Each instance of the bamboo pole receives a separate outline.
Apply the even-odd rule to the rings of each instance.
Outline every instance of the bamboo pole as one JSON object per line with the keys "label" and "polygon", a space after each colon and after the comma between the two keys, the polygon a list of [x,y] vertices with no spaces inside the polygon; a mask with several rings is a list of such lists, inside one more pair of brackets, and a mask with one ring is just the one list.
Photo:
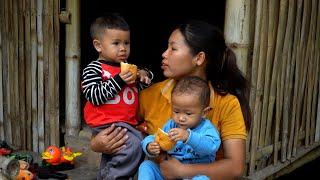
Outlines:
{"label": "bamboo pole", "polygon": [[[14,124],[13,129],[14,140],[14,144],[19,148],[21,148],[21,138],[20,133],[21,131],[19,113],[20,109],[19,104],[19,76],[17,75],[13,75],[13,81],[12,86],[13,84],[13,89],[11,89],[11,90],[13,94],[12,100],[13,98],[13,107],[12,111]],[[19,51],[19,42],[18,35],[19,37],[18,24],[19,24],[18,19],[18,5],[17,1],[13,1],[12,6],[13,13],[12,15],[13,25],[12,23],[13,29],[12,28],[13,34],[13,51],[15,53],[11,56],[13,57],[12,62],[13,70],[12,74],[16,74],[16,72],[19,72],[19,61],[18,57]]]}
{"label": "bamboo pole", "polygon": [[[255,107],[254,113],[255,111],[254,117],[255,121],[259,122],[260,126],[259,128],[258,126],[258,137],[257,141],[259,149],[263,147],[263,145],[265,138],[265,123],[266,123],[265,119],[261,119],[262,107],[262,102],[264,90],[264,81],[265,71],[266,59],[268,40],[268,2],[270,1],[263,1],[261,29],[261,38],[260,49],[259,58],[258,73],[257,82],[256,93],[255,104],[254,109]],[[263,167],[266,162],[266,158],[265,158],[257,162],[257,170],[259,170]]]}
{"label": "bamboo pole", "polygon": [[[253,60],[252,71],[251,80],[253,87],[251,88],[250,95],[250,107],[255,110],[254,104],[255,103],[256,91],[257,75],[258,63],[259,51],[260,37],[261,25],[262,13],[261,15],[263,5],[261,0],[258,0],[257,5],[256,11],[255,30],[254,46],[253,55]],[[253,174],[255,170],[256,162],[256,155],[258,139],[257,137],[259,133],[258,129],[260,124],[259,125],[259,121],[256,121],[253,116],[252,126],[251,143],[250,153],[251,152],[249,167],[249,174]],[[253,114],[257,114],[254,110]]]}
{"label": "bamboo pole", "polygon": [[[310,15],[309,10],[310,12],[310,1],[304,1],[303,12],[302,26],[300,40],[299,49],[301,52],[299,55],[301,56],[297,58],[301,61],[298,67],[299,68],[299,74],[298,79],[299,77],[299,83],[297,91],[298,96],[298,100],[296,106],[297,113],[296,118],[295,133],[298,134],[299,132],[299,127],[301,115],[302,97],[303,99],[304,92],[305,80],[303,80],[306,73],[306,67],[305,65],[306,63],[302,61],[305,60],[305,56],[307,44],[307,36],[309,29]],[[297,148],[298,144],[298,139],[297,134],[294,139],[293,151],[293,155],[297,154],[296,153]],[[304,123],[304,121],[301,122]]]}
{"label": "bamboo pole", "polygon": [[26,108],[25,103],[26,105],[25,99],[26,101],[25,83],[25,79],[26,79],[24,74],[25,70],[25,55],[24,48],[25,50],[24,43],[24,10],[25,12],[24,5],[24,1],[26,0],[22,0],[18,5],[18,11],[19,25],[18,23],[19,28],[19,32],[18,36],[19,40],[19,54],[18,52],[19,58],[18,57],[19,65],[19,97],[19,102],[20,106],[19,111],[20,109],[19,115],[20,113],[19,123],[21,126],[20,130],[21,140],[20,138],[21,143],[21,147],[22,149],[26,149],[26,143],[27,145],[26,138]]}
{"label": "bamboo pole", "polygon": [[9,2],[10,9],[9,17],[11,30],[9,34],[10,39],[9,46],[9,53],[10,51],[9,58],[9,67],[10,73],[9,71],[10,82],[9,80],[10,88],[10,116],[12,128],[12,144],[13,144],[17,146],[19,145],[18,139],[19,133],[18,123],[16,117],[16,108],[17,103],[16,98],[17,94],[16,77],[13,72],[14,72],[17,67],[17,59],[16,54],[17,56],[16,47],[16,42],[17,44],[16,37],[16,24],[18,23],[16,19],[16,15],[17,11],[15,7],[16,6],[16,2],[14,1],[10,1],[12,2]]}
{"label": "bamboo pole", "polygon": [[[4,28],[0,27],[0,139],[5,139],[4,128],[4,113],[3,115],[4,109],[4,105],[3,92],[4,84],[2,83],[3,81],[3,74],[2,76],[3,70],[3,57],[2,57],[4,49],[4,47],[3,49],[4,43],[2,43],[2,37],[3,29]],[[1,0],[0,5],[0,24],[4,24],[4,19],[3,21],[4,14],[3,16],[4,10],[4,4]]]}
{"label": "bamboo pole", "polygon": [[[320,93],[318,93],[318,97],[317,112],[316,127],[315,138],[315,142],[319,142],[320,138]],[[318,62],[320,59],[320,55],[319,55],[320,53],[318,53]],[[320,76],[320,69],[318,72],[318,76]],[[319,86],[318,89],[320,89],[320,82],[318,82]],[[319,70],[319,66],[318,64],[318,68]],[[318,32],[319,34],[319,31]]]}
{"label": "bamboo pole", "polygon": [[45,128],[44,133],[45,131],[44,137],[45,137],[44,141],[45,147],[51,145],[50,142],[50,128],[49,109],[50,105],[49,100],[49,95],[47,94],[51,93],[48,83],[49,81],[49,51],[50,45],[49,38],[52,34],[48,34],[48,20],[47,22],[48,14],[48,1],[43,1],[43,17],[42,21],[43,25],[43,42],[44,40],[43,49],[43,59],[44,63],[43,67],[44,77],[44,104],[45,102],[44,109],[44,120],[44,126]]}
{"label": "bamboo pole", "polygon": [[37,112],[37,63],[37,44],[36,17],[36,4],[35,0],[31,0],[30,9],[31,7],[31,19],[30,23],[31,27],[31,75],[32,101],[31,105],[32,111],[32,132],[33,136],[32,137],[33,147],[33,151],[35,152],[39,152],[38,143],[38,133]]}
{"label": "bamboo pole", "polygon": [[[14,81],[14,89],[13,87],[14,93],[14,102],[13,106],[14,120],[16,125],[14,129],[13,130],[15,135],[17,148],[22,148],[21,145],[22,145],[21,140],[21,128],[22,128],[20,123],[21,121],[20,113],[19,90],[19,76],[17,75],[16,74],[13,79]],[[13,1],[13,18],[14,24],[13,22],[14,34],[13,38],[14,42],[14,49],[13,62],[15,67],[14,68],[14,73],[15,75],[17,71],[19,72],[20,67],[19,62],[19,35],[19,23],[18,10],[18,6],[19,2],[15,1]]]}
{"label": "bamboo pole", "polygon": [[290,78],[291,64],[292,59],[291,58],[293,37],[294,23],[295,23],[296,1],[292,0],[290,1],[289,2],[288,21],[287,23],[285,39],[284,44],[282,55],[283,66],[282,70],[282,81],[278,82],[285,86],[283,87],[284,91],[280,91],[281,95],[280,100],[281,102],[283,98],[283,109],[282,114],[283,118],[282,127],[282,135],[281,142],[282,140],[281,149],[281,159],[283,163],[286,160],[287,152],[288,134],[289,114],[291,94],[289,91]]}
{"label": "bamboo pole", "polygon": [[55,79],[57,76],[57,71],[55,55],[55,43],[53,17],[54,19],[54,6],[53,1],[49,1],[47,8],[47,12],[48,14],[47,18],[48,34],[51,34],[48,38],[50,47],[49,50],[48,63],[49,61],[49,80],[48,85],[51,92],[48,96],[49,104],[49,111],[50,133],[50,144],[59,146],[59,133],[58,135],[59,129],[59,121],[58,117],[56,113],[56,104],[55,99],[58,97],[55,97],[58,90],[59,84],[59,82],[55,81],[59,79]]}
{"label": "bamboo pole", "polygon": [[27,140],[27,148],[28,150],[32,150],[32,143],[33,145],[32,138],[32,119],[31,112],[32,108],[31,107],[32,101],[32,97],[31,90],[32,92],[31,83],[31,76],[30,78],[31,70],[31,28],[30,23],[31,19],[30,12],[30,2],[31,1],[27,0],[25,2],[25,51],[26,65],[25,63],[26,70],[25,68],[26,86],[26,118],[26,130],[27,136],[26,134]]}
{"label": "bamboo pole", "polygon": [[263,96],[264,92],[264,88],[265,84],[264,83],[266,60],[268,45],[268,15],[268,1],[263,1],[263,7],[262,11],[263,15],[262,19],[261,36],[260,50],[259,59],[258,71],[257,84],[256,94],[255,105],[255,112],[254,117],[255,121],[259,121],[260,123],[259,133],[258,146],[261,147],[264,145],[265,135],[265,126],[266,122],[265,119],[261,119],[262,108],[262,104],[261,100]]}
{"label": "bamboo pole", "polygon": [[[271,131],[272,119],[267,120],[268,103],[270,90],[270,79],[273,66],[273,62],[275,50],[276,37],[277,31],[276,31],[278,23],[278,21],[279,5],[278,0],[271,0],[269,6],[268,11],[269,9],[268,28],[268,43],[267,52],[266,63],[265,84],[263,98],[263,100],[261,118],[266,120],[266,129],[263,133],[270,135]],[[271,136],[267,136],[264,141],[263,146],[265,146],[269,144],[271,140]]]}
{"label": "bamboo pole", "polygon": [[77,0],[68,0],[67,3],[67,11],[71,12],[71,24],[66,24],[66,49],[65,53],[66,63],[66,87],[65,85],[66,91],[66,135],[70,135],[74,136],[78,135],[80,128],[81,121],[80,114],[80,92],[79,88],[74,87],[79,87],[80,81],[80,71],[79,73],[80,65],[80,2]]}
{"label": "bamboo pole", "polygon": [[293,76],[294,72],[296,77],[297,76],[299,72],[298,73],[299,68],[298,63],[299,65],[299,59],[298,59],[300,51],[298,47],[300,40],[300,36],[301,30],[300,32],[301,26],[302,16],[301,16],[303,1],[301,0],[297,0],[297,13],[295,27],[294,40],[293,44],[292,61],[292,70],[290,76],[290,83],[289,87],[291,92],[292,87],[294,87],[293,89],[293,101],[291,101],[291,105],[292,111],[290,128],[290,132],[288,144],[288,150],[287,157],[291,159],[292,153],[294,134],[295,123],[296,117],[295,119],[296,114],[295,105],[297,102],[297,96],[294,95],[295,94],[297,93],[298,83],[296,80],[293,86],[292,84],[293,80]]}
{"label": "bamboo pole", "polygon": [[[318,74],[319,68],[319,63],[318,54],[320,50],[320,46],[318,46],[319,42],[317,42],[317,41],[320,31],[318,30],[320,21],[319,15],[320,11],[318,10],[318,14],[316,12],[315,22],[314,22],[316,25],[315,29],[315,33],[313,41],[314,48],[312,57],[315,65],[313,67],[314,70],[312,76],[313,80],[312,89],[313,89],[311,107],[311,123],[310,128],[311,126],[310,139],[310,143],[313,144],[315,139],[316,124],[317,100],[318,89],[319,73]],[[320,8],[320,4],[318,1],[318,9],[319,9]]]}
{"label": "bamboo pole", "polygon": [[[318,73],[319,67],[318,69],[319,64],[319,60],[317,55],[317,51],[315,50],[313,56],[314,57],[313,59],[315,64],[314,69],[313,76],[312,74],[313,80],[313,91],[312,96],[311,113],[311,121],[310,128],[311,126],[310,135],[310,143],[313,144],[315,139],[316,121],[317,104],[318,80]],[[316,50],[316,43],[314,43],[315,48]]]}
{"label": "bamboo pole", "polygon": [[[307,90],[304,90],[302,106],[302,110],[301,123],[299,130],[299,134],[303,133],[302,132],[306,133],[305,127],[306,127],[306,120],[305,116],[306,118],[307,105],[306,107],[307,101]],[[304,138],[305,136],[307,134],[304,134]],[[308,65],[309,64],[305,65],[308,66]]]}
{"label": "bamboo pole", "polygon": [[[236,0],[228,0],[226,3],[225,19],[224,32],[225,39],[227,46],[231,48],[235,53],[238,65],[241,71],[246,75],[247,69],[248,59],[249,37],[249,20],[251,7],[250,0],[244,0],[240,1]],[[249,152],[249,140],[248,138],[246,145],[247,146],[246,151]]]}
{"label": "bamboo pole", "polygon": [[[254,42],[255,30],[255,12],[256,8],[255,3],[256,5],[255,0],[250,0],[250,20],[249,25],[250,23],[249,30],[249,46],[248,59],[247,68],[247,72],[246,72],[249,83],[250,88],[251,90],[251,78],[253,55]],[[249,154],[252,134],[253,122],[252,124],[251,122],[249,131],[247,135],[246,146],[246,154]],[[249,166],[246,166],[245,172],[247,172],[247,168],[249,168]]]}
{"label": "bamboo pole", "polygon": [[[320,10],[319,12],[320,7],[320,3],[318,3],[318,10],[317,21],[316,40],[316,54],[315,58],[317,58],[317,67],[316,80],[315,89],[317,86],[319,91],[320,87],[320,82],[319,78],[320,74],[320,62],[319,64],[320,58],[320,51],[319,53],[320,45]],[[316,119],[315,128],[316,126],[315,133],[315,142],[318,142],[320,138],[320,93],[318,93],[318,98],[316,94],[317,93],[314,93],[314,107],[316,108],[315,115],[314,115]],[[314,92],[319,92],[316,90],[315,90]],[[318,82],[318,86],[317,84]],[[318,104],[317,102],[318,100]]]}
{"label": "bamboo pole", "polygon": [[250,0],[227,0],[226,3],[225,20],[224,31],[226,44],[234,51],[237,59],[237,63],[241,71],[246,75],[247,69],[248,52],[249,40],[249,20],[250,4]]}
{"label": "bamboo pole", "polygon": [[[5,25],[6,26],[0,26],[2,28],[3,48],[3,53],[2,51],[3,57],[2,68],[3,72],[2,74],[3,82],[8,82],[8,75],[9,71],[8,66],[8,62],[9,54],[8,56],[9,50],[9,45],[8,28],[9,21],[8,14],[8,2],[2,1],[3,12],[2,13],[3,17],[3,21]],[[3,104],[3,111],[4,127],[4,135],[6,140],[10,143],[12,142],[11,125],[11,121],[8,120],[8,94],[8,85],[9,84],[5,83],[3,89],[3,97],[4,95]]]}
{"label": "bamboo pole", "polygon": [[43,9],[43,1],[41,0],[37,0],[37,45],[38,45],[37,49],[38,77],[38,85],[37,89],[38,93],[38,108],[37,106],[38,112],[37,116],[38,122],[38,130],[39,148],[39,152],[43,152],[45,148],[44,139],[44,88],[43,86],[44,82],[44,78],[43,73],[44,75],[43,68],[44,63],[43,60],[43,26],[42,22],[43,16],[42,17]]}
{"label": "bamboo pole", "polygon": [[[274,104],[275,100],[276,89],[277,83],[278,69],[280,65],[280,56],[282,52],[284,36],[285,36],[285,27],[287,19],[288,0],[284,0],[280,1],[280,2],[279,23],[277,31],[277,36],[275,54],[274,62],[272,70],[271,83],[268,108],[267,121],[268,122],[272,121]],[[274,164],[276,164],[278,160],[278,150],[277,152],[278,147],[277,142],[278,142],[279,134],[279,123],[280,123],[277,118],[275,124],[275,129],[274,134],[275,132],[274,145]]]}
{"label": "bamboo pole", "polygon": [[[252,110],[254,109],[254,105],[256,94],[257,73],[258,65],[259,50],[260,38],[261,21],[262,17],[261,13],[262,11],[262,2],[261,0],[257,0],[256,11],[255,28],[254,41],[253,46],[254,44],[253,51],[252,65],[251,84],[252,86],[250,92],[250,101],[249,103]],[[252,123],[252,126],[254,126],[254,119]],[[254,111],[253,114],[255,113]]]}
{"label": "bamboo pole", "polygon": [[55,129],[55,134],[54,138],[55,140],[55,144],[59,146],[60,144],[60,133],[59,126],[60,128],[59,109],[60,111],[59,102],[59,88],[60,90],[59,81],[59,54],[60,34],[60,24],[59,20],[60,2],[59,0],[55,0],[54,3],[53,19],[54,35],[54,65],[55,69],[54,78],[55,83],[54,88],[55,89],[54,96],[54,103],[53,105],[54,117],[56,121],[54,129]]}
{"label": "bamboo pole", "polygon": [[[292,113],[293,89],[293,77],[296,60],[295,55],[296,47],[294,43],[296,41],[295,38],[296,36],[294,31],[296,28],[296,24],[299,18],[300,20],[301,18],[301,13],[299,14],[295,13],[296,11],[301,12],[301,8],[300,7],[300,11],[298,10],[297,9],[298,3],[299,2],[295,1],[294,6],[295,6],[294,10],[294,19],[295,19],[292,25],[291,40],[289,40],[290,47],[288,52],[288,56],[290,61],[288,62],[287,69],[286,77],[285,92],[284,101],[285,106],[284,107],[284,113],[283,115],[284,119],[288,119],[288,124],[287,122],[286,125],[286,129],[287,133],[285,138],[286,138],[287,143],[286,141],[287,146],[282,148],[286,148],[286,155],[288,156],[282,158],[283,161],[291,156],[291,149],[289,145],[289,141],[290,141],[292,125],[294,126],[294,122]],[[289,123],[290,120],[291,123]],[[290,156],[289,155],[290,152]]]}
{"label": "bamboo pole", "polygon": [[316,11],[317,6],[317,2],[314,0],[312,0],[312,7],[311,14],[310,27],[308,39],[308,47],[309,51],[307,51],[308,55],[309,63],[307,73],[306,92],[307,90],[307,102],[306,107],[307,111],[306,118],[307,116],[306,123],[306,132],[305,145],[308,146],[310,145],[311,121],[311,112],[312,108],[311,106],[312,102],[312,98],[314,79],[313,77],[314,67],[315,62],[313,62],[314,56],[314,44],[316,25],[316,21],[317,9]]}

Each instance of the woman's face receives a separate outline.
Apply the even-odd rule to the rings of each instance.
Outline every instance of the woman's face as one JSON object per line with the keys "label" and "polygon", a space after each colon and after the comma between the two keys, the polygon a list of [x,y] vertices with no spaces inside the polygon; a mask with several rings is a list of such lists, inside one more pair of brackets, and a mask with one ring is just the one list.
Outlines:
{"label": "woman's face", "polygon": [[195,57],[191,53],[190,47],[186,44],[185,39],[180,31],[176,29],[177,30],[173,31],[169,39],[168,46],[167,50],[162,54],[163,59],[161,68],[163,69],[163,73],[165,77],[170,78],[179,79],[187,75],[193,75],[196,65],[195,61]]}

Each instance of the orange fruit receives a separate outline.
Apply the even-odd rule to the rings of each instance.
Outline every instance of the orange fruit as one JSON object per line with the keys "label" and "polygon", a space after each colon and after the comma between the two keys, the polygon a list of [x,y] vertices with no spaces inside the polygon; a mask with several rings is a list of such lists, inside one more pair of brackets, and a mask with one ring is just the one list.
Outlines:
{"label": "orange fruit", "polygon": [[158,128],[158,129],[155,135],[155,142],[156,142],[160,145],[161,149],[165,151],[169,151],[169,150],[173,149],[176,144],[176,142],[171,140],[170,139],[167,133],[162,130],[163,129]]}

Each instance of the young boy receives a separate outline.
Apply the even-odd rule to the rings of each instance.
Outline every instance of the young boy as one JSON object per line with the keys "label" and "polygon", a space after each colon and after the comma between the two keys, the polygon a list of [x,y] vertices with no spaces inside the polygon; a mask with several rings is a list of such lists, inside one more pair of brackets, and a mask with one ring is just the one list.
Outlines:
{"label": "young boy", "polygon": [[[127,179],[133,177],[144,155],[141,149],[140,143],[143,137],[141,133],[133,127],[138,124],[136,112],[138,107],[138,90],[135,79],[137,76],[129,71],[121,72],[120,63],[127,61],[130,51],[130,33],[129,26],[125,20],[120,16],[116,14],[110,14],[105,16],[97,18],[91,26],[90,30],[94,47],[99,54],[98,60],[91,62],[83,71],[82,90],[87,100],[84,110],[84,118],[86,123],[92,130],[93,135],[97,134],[102,130],[112,125],[119,126],[127,129],[127,134],[130,138],[126,141],[125,148],[116,153],[111,155],[107,154],[102,154],[98,179]],[[139,70],[137,74],[140,81],[143,85],[150,84],[153,74],[144,70]],[[147,77],[150,73],[151,78]]]}
{"label": "young boy", "polygon": [[[164,125],[163,130],[168,133],[170,139],[176,142],[176,144],[173,149],[167,152],[167,154],[177,159],[183,163],[209,163],[215,161],[215,154],[218,150],[221,142],[217,129],[212,125],[210,121],[204,118],[205,114],[210,110],[209,104],[210,96],[210,90],[208,86],[208,83],[198,77],[190,76],[179,80],[173,89],[171,97],[172,105],[172,118]],[[138,178],[142,180],[153,179],[163,179],[158,165],[152,161],[146,160],[140,165],[139,169]],[[143,149],[148,157],[155,157],[160,155],[160,146],[155,140],[155,135],[148,135],[141,143]],[[191,179],[209,179],[208,177],[199,175]]]}

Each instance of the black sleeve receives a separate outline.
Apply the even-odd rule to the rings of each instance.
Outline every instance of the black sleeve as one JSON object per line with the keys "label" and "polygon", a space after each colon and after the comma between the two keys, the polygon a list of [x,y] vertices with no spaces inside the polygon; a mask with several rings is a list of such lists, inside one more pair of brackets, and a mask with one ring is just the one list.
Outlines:
{"label": "black sleeve", "polygon": [[101,75],[102,73],[101,62],[97,61],[93,61],[83,70],[82,79],[82,90],[86,99],[95,105],[99,105],[107,103],[108,101],[109,100],[114,98],[125,84],[125,82],[120,78],[119,74],[118,74],[113,77],[112,77],[106,81],[102,81],[102,77]]}

